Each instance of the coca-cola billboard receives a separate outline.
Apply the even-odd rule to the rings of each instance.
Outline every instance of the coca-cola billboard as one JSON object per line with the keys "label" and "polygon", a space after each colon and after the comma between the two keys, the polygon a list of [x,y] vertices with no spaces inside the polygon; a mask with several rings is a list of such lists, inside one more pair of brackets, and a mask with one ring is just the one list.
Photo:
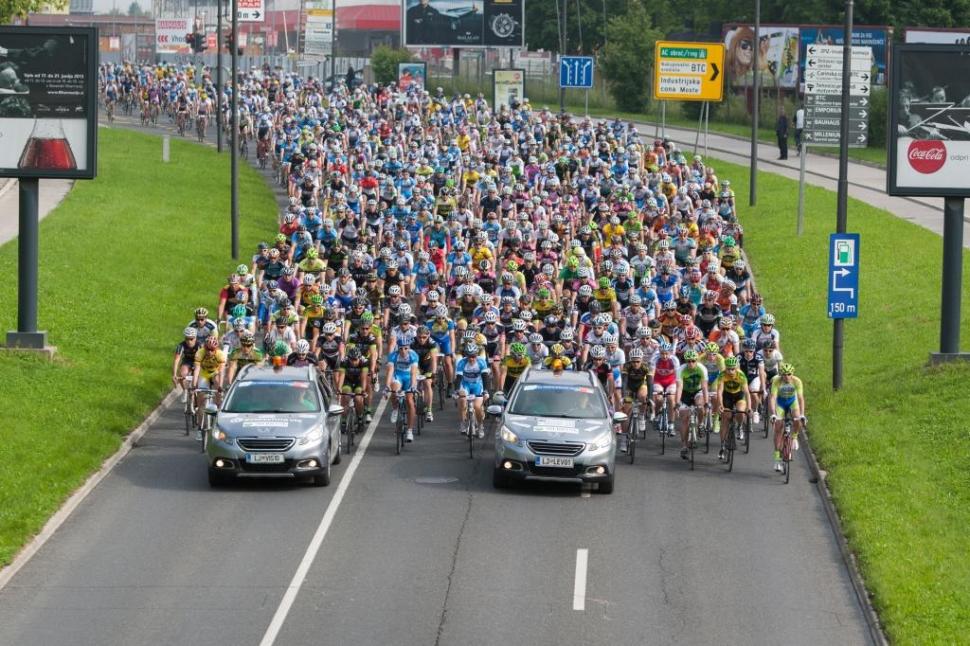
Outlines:
{"label": "coca-cola billboard", "polygon": [[887,143],[888,155],[887,192],[893,195],[915,196],[970,197],[970,45],[905,44],[894,47],[891,89],[892,93]]}

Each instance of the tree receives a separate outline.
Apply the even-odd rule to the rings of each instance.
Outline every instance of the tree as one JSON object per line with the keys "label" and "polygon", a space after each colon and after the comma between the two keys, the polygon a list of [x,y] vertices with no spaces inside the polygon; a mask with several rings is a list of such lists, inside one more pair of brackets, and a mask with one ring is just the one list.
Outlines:
{"label": "tree", "polygon": [[24,18],[30,13],[35,13],[40,11],[49,6],[58,9],[64,8],[67,4],[69,0],[2,0],[0,3],[0,24],[9,24],[16,17]]}
{"label": "tree", "polygon": [[607,42],[600,58],[600,65],[608,84],[609,89],[619,109],[630,112],[639,112],[645,109],[650,92],[655,41],[662,38],[662,33],[656,28],[653,18],[641,0],[630,0],[627,14],[611,18],[607,25],[606,34]]}
{"label": "tree", "polygon": [[129,6],[128,11],[128,15],[136,17],[144,15],[144,13],[140,5],[137,1],[133,1]]}
{"label": "tree", "polygon": [[398,68],[398,64],[404,62],[408,62],[412,60],[412,55],[407,49],[401,48],[393,48],[385,45],[381,45],[374,49],[371,55],[371,65],[376,82],[384,84],[393,82],[397,80]]}

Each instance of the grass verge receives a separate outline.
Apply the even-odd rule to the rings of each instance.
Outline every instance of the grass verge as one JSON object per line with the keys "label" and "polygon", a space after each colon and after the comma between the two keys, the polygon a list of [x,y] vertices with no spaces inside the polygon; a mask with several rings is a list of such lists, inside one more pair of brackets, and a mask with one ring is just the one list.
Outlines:
{"label": "grass verge", "polygon": [[[966,395],[970,363],[928,368],[928,353],[938,347],[942,242],[939,236],[857,200],[849,200],[848,230],[861,233],[860,319],[845,322],[845,388],[834,394],[831,388],[832,325],[826,316],[828,237],[835,227],[836,194],[814,187],[807,188],[805,234],[795,238],[797,182],[763,173],[759,181],[759,207],[747,210],[745,243],[761,290],[782,331],[782,349],[804,380],[812,441],[828,479],[848,537],[891,641],[900,644],[964,643],[970,615],[970,540],[965,529],[970,526],[970,447],[970,399]],[[719,161],[717,170],[739,187],[738,204],[747,204],[748,169]],[[970,340],[970,304],[965,302],[962,321],[964,345]],[[970,253],[964,252],[964,285],[970,285]]]}
{"label": "grass verge", "polygon": [[[63,202],[41,224],[39,322],[59,351],[54,362],[0,353],[0,372],[4,377],[0,400],[5,419],[0,428],[0,566],[4,566],[70,494],[118,447],[123,436],[148,414],[170,388],[171,353],[196,305],[214,306],[222,280],[235,266],[229,255],[229,157],[198,145],[173,139],[170,164],[161,163],[160,138],[122,130],[101,129],[98,179],[78,182]],[[275,221],[276,205],[273,194],[254,170],[241,164],[239,195],[242,249],[248,251]],[[0,274],[10,277],[0,289],[0,330],[16,329],[17,242],[13,240],[0,248]]]}

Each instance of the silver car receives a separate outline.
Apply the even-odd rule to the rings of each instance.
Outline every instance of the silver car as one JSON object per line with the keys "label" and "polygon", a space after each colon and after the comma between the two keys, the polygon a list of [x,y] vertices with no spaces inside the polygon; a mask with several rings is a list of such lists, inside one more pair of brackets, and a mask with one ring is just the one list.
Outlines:
{"label": "silver car", "polygon": [[504,406],[501,396],[488,409],[488,414],[500,417],[495,439],[495,460],[492,484],[501,489],[516,480],[548,480],[598,483],[599,493],[612,493],[614,486],[616,444],[612,425],[627,419],[623,413],[611,413],[605,393],[596,378],[587,371],[557,373],[529,368],[521,375]]}
{"label": "silver car", "polygon": [[331,465],[340,463],[340,440],[339,419],[343,411],[325,382],[319,379],[314,367],[281,367],[252,365],[244,368],[229,389],[220,410],[212,406],[207,413],[215,415],[211,430],[206,438],[206,453],[210,486],[216,486],[232,478],[309,478],[317,486],[327,486],[331,479]]}

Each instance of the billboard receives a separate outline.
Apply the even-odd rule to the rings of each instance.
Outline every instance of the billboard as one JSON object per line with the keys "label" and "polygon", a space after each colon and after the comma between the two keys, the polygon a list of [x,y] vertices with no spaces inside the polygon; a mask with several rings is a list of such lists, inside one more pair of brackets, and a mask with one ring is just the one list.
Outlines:
{"label": "billboard", "polygon": [[525,69],[494,69],[493,74],[493,109],[496,113],[504,108],[511,108],[513,102],[520,103],[525,95]]}
{"label": "billboard", "polygon": [[97,28],[19,27],[0,27],[0,163],[0,177],[24,177],[90,179],[96,176],[97,90],[98,41]]}
{"label": "billboard", "polygon": [[[760,85],[766,88],[776,87],[793,88],[797,86],[799,74],[799,28],[790,26],[778,25],[760,25],[760,47],[759,51]],[[729,82],[736,87],[750,87],[753,83],[754,26],[750,25],[734,25],[725,33],[724,42],[726,50],[725,61]]]}
{"label": "billboard", "polygon": [[501,47],[511,47],[520,48],[524,46],[524,0],[403,0],[402,41],[405,46]]}
{"label": "billboard", "polygon": [[965,45],[970,44],[970,29],[941,29],[919,28],[906,28],[905,33],[905,43],[912,43],[941,44],[950,44]]}
{"label": "billboard", "polygon": [[[887,27],[872,27],[861,26],[852,28],[852,46],[871,46],[873,55],[872,84],[885,85],[887,80],[888,50],[891,40],[891,30]],[[832,45],[840,46],[844,44],[844,28],[840,26],[800,26],[800,68],[804,72],[806,47],[811,44]]]}
{"label": "billboard", "polygon": [[159,54],[191,54],[191,49],[185,40],[186,35],[192,31],[192,18],[162,18],[155,21],[155,51]]}
{"label": "billboard", "polygon": [[909,196],[970,197],[970,45],[952,45],[906,44],[894,46],[891,79],[892,96],[888,134],[888,155],[887,192],[892,195]]}
{"label": "billboard", "polygon": [[402,90],[406,90],[411,87],[415,86],[421,89],[426,89],[427,69],[427,63],[423,62],[403,62],[398,64],[398,78],[397,85]]}
{"label": "billboard", "polygon": [[304,38],[304,53],[308,55],[323,56],[328,56],[332,53],[334,19],[332,6],[330,0],[306,0],[305,5],[306,12]]}

